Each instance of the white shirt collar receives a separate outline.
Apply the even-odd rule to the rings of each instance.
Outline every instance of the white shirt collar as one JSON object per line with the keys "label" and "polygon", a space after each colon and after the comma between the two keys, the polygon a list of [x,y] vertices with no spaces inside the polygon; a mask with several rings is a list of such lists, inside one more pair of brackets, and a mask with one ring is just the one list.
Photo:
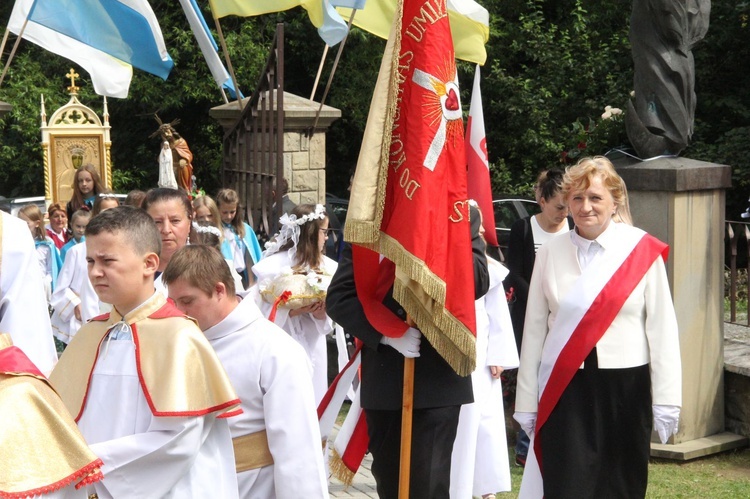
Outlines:
{"label": "white shirt collar", "polygon": [[596,239],[592,240],[587,239],[579,235],[576,230],[570,231],[571,242],[576,246],[579,263],[582,270],[589,265],[602,253],[608,248],[612,248],[616,242],[616,236],[618,223],[611,220],[607,227]]}
{"label": "white shirt collar", "polygon": [[205,330],[204,333],[207,339],[212,340],[226,336],[235,332],[249,325],[259,319],[263,318],[261,311],[250,296],[248,296],[240,301],[233,311],[217,324]]}

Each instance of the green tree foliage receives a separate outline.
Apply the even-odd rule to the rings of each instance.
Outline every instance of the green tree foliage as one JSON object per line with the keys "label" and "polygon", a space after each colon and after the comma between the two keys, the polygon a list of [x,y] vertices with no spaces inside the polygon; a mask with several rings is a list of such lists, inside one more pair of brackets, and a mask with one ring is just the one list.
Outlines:
{"label": "green tree foliage", "polygon": [[600,6],[581,0],[544,1],[540,0],[495,0],[485,3],[491,14],[491,37],[488,46],[488,67],[483,70],[483,94],[490,160],[493,168],[510,170],[508,178],[513,184],[495,185],[495,190],[514,191],[532,182],[540,170],[560,165],[562,152],[576,145],[580,130],[572,125],[578,120],[598,119],[607,104],[622,108],[631,86],[632,74],[627,37],[628,1],[616,0]]}
{"label": "green tree foliage", "polygon": [[[563,153],[587,144],[580,154],[600,154],[624,141],[620,121],[603,124],[600,117],[606,105],[624,109],[632,87],[632,64],[628,35],[631,1],[594,2],[583,0],[479,0],[490,11],[491,25],[487,64],[482,69],[482,92],[494,191],[527,193],[539,170],[560,165]],[[158,139],[147,138],[155,130],[154,111],[167,121],[180,118],[179,132],[187,139],[196,157],[195,166],[200,185],[210,193],[219,187],[222,131],[207,111],[222,101],[181,10],[178,0],[151,0],[176,66],[166,82],[136,69],[128,100],[110,99],[116,186],[121,191],[136,187],[146,188],[156,184]],[[714,2],[708,36],[695,50],[698,102],[694,142],[683,155],[733,165],[737,194],[727,197],[737,210],[750,190],[750,76],[746,70],[750,47],[748,36],[748,3],[740,0]],[[0,123],[0,195],[38,194],[43,190],[39,136],[39,95],[45,93],[48,113],[66,101],[64,75],[72,63],[24,42],[0,91],[0,98],[15,105],[12,115]],[[342,110],[342,118],[333,123],[327,137],[327,190],[345,195],[351,169],[355,165],[385,41],[354,28],[348,40],[326,103]],[[241,89],[249,96],[267,58],[277,22],[285,22],[285,90],[305,97],[309,97],[324,45],[302,9],[248,19],[229,17],[221,21]],[[464,107],[468,110],[474,67],[464,62],[459,67]],[[102,100],[93,94],[86,73],[79,70],[83,78],[82,101],[100,112]],[[334,58],[335,48],[329,53],[315,98],[319,101]],[[13,2],[0,3],[0,20],[8,20]]]}
{"label": "green tree foliage", "polygon": [[[158,127],[152,114],[157,113],[165,121],[180,120],[177,130],[188,142],[195,158],[194,167],[200,184],[210,192],[219,187],[220,175],[222,129],[208,114],[209,109],[223,102],[190,29],[178,0],[152,0],[151,4],[161,25],[166,44],[175,65],[167,81],[135,69],[128,99],[108,99],[112,130],[112,153],[114,169],[114,187],[121,192],[134,188],[148,188],[156,185],[158,169],[159,138],[148,138]],[[67,101],[65,73],[73,66],[81,76],[79,100],[101,114],[103,100],[93,92],[88,74],[71,62],[48,52],[26,41],[22,41],[0,93],[0,98],[14,105],[13,113],[0,124],[0,163],[0,194],[7,196],[40,194],[44,192],[39,125],[39,108],[40,94],[46,95],[48,115]],[[227,19],[227,41],[242,89],[246,94],[251,93],[254,82],[264,63],[273,35],[273,26],[268,27],[270,19],[243,20]],[[7,22],[14,2],[3,2],[0,6],[0,19]]]}

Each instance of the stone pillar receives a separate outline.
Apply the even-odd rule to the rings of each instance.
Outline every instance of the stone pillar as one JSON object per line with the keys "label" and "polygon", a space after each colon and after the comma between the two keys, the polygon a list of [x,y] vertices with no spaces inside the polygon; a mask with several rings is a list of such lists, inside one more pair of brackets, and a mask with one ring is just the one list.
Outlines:
{"label": "stone pillar", "polygon": [[[341,110],[324,105],[321,111],[315,131],[310,133],[320,104],[296,95],[284,92],[283,102],[284,110],[284,175],[289,184],[289,197],[295,204],[310,203],[325,203],[326,182],[325,167],[325,137],[328,129],[335,120],[341,117]],[[235,124],[240,115],[237,103],[233,102],[212,108],[209,114],[221,124],[226,132]],[[248,102],[249,98],[244,98],[243,106]]]}
{"label": "stone pillar", "polygon": [[668,445],[661,445],[655,435],[652,441],[652,455],[676,459],[690,459],[745,444],[745,438],[724,432],[723,282],[725,189],[731,187],[731,170],[730,166],[713,164],[678,157],[656,159],[644,162],[626,158],[613,161],[618,172],[627,184],[634,224],[670,245],[667,269],[679,326],[683,381],[683,402],[678,433]]}

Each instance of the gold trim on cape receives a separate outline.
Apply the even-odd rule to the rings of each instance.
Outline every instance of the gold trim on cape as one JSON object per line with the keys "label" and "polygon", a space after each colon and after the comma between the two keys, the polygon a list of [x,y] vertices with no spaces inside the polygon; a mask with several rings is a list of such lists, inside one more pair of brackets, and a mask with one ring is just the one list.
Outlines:
{"label": "gold trim on cape", "polygon": [[[103,464],[89,448],[69,413],[58,396],[46,380],[37,376],[17,373],[0,373],[0,413],[2,417],[0,430],[0,497],[24,497],[49,493],[91,476],[94,482],[101,478],[100,468]],[[0,350],[13,345],[9,335],[0,335]]]}
{"label": "gold trim on cape", "polygon": [[[139,377],[152,413],[157,416],[199,416],[214,412],[225,413],[238,407],[239,400],[216,354],[194,321],[182,315],[175,308],[173,313],[163,307],[174,307],[157,291],[145,304],[126,316],[124,320],[131,325]],[[114,308],[108,318],[102,321],[93,320],[82,327],[73,338],[50,376],[50,380],[68,409],[77,421],[83,412],[91,376],[97,360],[100,346],[112,326],[123,319]]]}

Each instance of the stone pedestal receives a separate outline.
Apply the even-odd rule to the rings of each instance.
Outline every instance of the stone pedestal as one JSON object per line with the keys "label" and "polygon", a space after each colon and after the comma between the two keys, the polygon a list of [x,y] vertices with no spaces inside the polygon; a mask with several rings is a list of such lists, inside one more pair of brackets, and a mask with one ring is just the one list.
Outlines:
{"label": "stone pedestal", "polygon": [[[667,268],[679,326],[683,377],[683,404],[678,433],[668,445],[652,443],[652,455],[680,459],[688,459],[731,448],[735,439],[724,433],[723,282],[725,189],[731,187],[731,170],[729,166],[706,163],[685,158],[661,158],[645,162],[625,158],[613,161],[618,172],[627,184],[634,224],[670,245],[670,251]],[[654,434],[653,442],[659,441]]]}
{"label": "stone pedestal", "polygon": [[[316,102],[284,91],[283,103],[284,109],[284,175],[289,184],[289,198],[296,204],[311,203],[309,204],[325,203],[326,182],[325,169],[325,137],[328,129],[335,120],[341,117],[341,110],[324,105],[321,111],[315,131],[310,132],[320,105]],[[208,114],[220,123],[226,133],[238,121],[241,111],[235,101],[212,108]],[[268,144],[269,140],[259,140],[260,144]],[[243,99],[243,107],[247,104],[249,97]]]}

